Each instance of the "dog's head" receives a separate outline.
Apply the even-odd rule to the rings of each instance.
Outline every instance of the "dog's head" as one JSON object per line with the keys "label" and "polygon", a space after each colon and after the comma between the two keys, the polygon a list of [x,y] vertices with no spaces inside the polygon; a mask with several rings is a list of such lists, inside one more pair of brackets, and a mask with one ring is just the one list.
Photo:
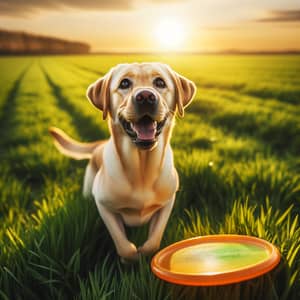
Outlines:
{"label": "dog's head", "polygon": [[172,70],[169,66],[159,63],[135,63],[131,64],[120,64],[110,70],[105,76],[89,86],[87,92],[87,96],[91,103],[99,109],[103,111],[103,120],[109,114],[115,124],[119,124],[123,129],[127,136],[134,142],[136,146],[142,149],[151,149],[157,144],[157,139],[167,124],[171,124],[170,119],[171,121],[177,109],[179,116],[183,117],[185,107],[191,102],[196,90],[194,83]]}

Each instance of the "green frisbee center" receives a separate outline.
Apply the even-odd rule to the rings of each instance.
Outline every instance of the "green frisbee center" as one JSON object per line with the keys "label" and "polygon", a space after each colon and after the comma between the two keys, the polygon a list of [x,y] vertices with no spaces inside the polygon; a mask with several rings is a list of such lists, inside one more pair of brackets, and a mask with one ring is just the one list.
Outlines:
{"label": "green frisbee center", "polygon": [[212,242],[191,246],[177,251],[170,257],[170,271],[177,273],[180,273],[194,275],[211,275],[236,271],[259,264],[268,259],[270,254],[268,250],[258,245],[252,244],[246,244],[235,242],[218,243]]}

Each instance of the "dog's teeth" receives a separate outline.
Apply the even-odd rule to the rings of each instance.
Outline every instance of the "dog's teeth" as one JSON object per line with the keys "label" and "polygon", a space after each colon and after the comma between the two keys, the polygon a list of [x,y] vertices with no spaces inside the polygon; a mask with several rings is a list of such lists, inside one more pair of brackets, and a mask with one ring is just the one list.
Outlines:
{"label": "dog's teeth", "polygon": [[154,121],[154,128],[157,128],[157,121]]}

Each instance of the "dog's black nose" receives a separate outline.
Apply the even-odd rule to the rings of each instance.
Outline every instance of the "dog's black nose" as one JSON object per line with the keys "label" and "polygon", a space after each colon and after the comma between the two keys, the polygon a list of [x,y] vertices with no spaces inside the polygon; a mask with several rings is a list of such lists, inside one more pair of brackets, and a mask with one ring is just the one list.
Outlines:
{"label": "dog's black nose", "polygon": [[146,103],[151,104],[153,105],[157,103],[157,98],[154,93],[149,90],[141,90],[143,91],[139,91],[135,96],[135,102],[138,104],[144,104]]}
{"label": "dog's black nose", "polygon": [[146,89],[142,89],[144,90],[140,90],[134,95],[133,100],[134,106],[136,111],[139,115],[148,114],[153,115],[157,112],[158,104],[158,98],[155,94],[155,93],[150,90]]}

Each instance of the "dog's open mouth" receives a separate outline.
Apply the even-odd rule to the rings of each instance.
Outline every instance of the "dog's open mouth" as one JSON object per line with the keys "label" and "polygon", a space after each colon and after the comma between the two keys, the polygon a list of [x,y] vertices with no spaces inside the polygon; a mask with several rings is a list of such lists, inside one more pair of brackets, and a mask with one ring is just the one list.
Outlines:
{"label": "dog's open mouth", "polygon": [[141,118],[136,122],[132,122],[128,121],[120,115],[119,119],[124,129],[127,134],[138,147],[144,149],[149,149],[153,147],[157,142],[157,138],[162,131],[162,130],[167,118],[160,122],[153,120],[150,116],[146,115]]}

